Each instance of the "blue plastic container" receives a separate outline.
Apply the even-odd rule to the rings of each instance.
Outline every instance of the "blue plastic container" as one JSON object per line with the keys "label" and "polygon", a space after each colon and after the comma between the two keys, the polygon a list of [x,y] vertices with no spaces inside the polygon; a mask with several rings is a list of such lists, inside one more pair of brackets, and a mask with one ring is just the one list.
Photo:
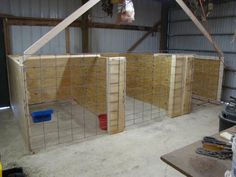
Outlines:
{"label": "blue plastic container", "polygon": [[31,113],[32,118],[34,123],[38,123],[43,122],[50,121],[52,117],[52,115],[54,111],[51,109],[47,109],[49,110],[45,110],[34,112]]}

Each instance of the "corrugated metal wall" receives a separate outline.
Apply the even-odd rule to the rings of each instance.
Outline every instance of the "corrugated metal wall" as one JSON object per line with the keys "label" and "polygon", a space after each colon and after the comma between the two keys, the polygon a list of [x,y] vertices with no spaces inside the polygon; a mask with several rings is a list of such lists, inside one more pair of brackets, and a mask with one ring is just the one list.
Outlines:
{"label": "corrugated metal wall", "polygon": [[[97,29],[93,28],[95,29],[90,29],[90,44],[91,44],[90,48],[92,52],[126,52],[137,40],[143,36],[147,32],[139,31],[116,30],[104,29]],[[153,26],[160,19],[161,15],[161,5],[158,1],[154,0],[133,0],[134,5],[135,9],[135,20],[133,25],[148,26]],[[157,52],[159,49],[159,33],[156,33],[147,37],[133,52]],[[115,23],[117,18],[116,14],[118,6],[114,5],[114,11],[113,9],[114,14],[112,18],[108,17],[102,10],[100,2],[97,6],[92,9],[91,15],[92,21],[106,23]]]}
{"label": "corrugated metal wall", "polygon": [[[51,18],[60,18],[58,19],[64,18],[78,8],[81,4],[80,0],[19,0],[0,0],[0,13],[6,14],[23,17]],[[38,27],[40,26],[12,26],[10,30],[11,34],[12,54],[22,54],[25,49],[26,49],[34,42],[40,37],[51,29],[53,27],[44,26]],[[41,54],[65,54],[65,31],[63,31],[50,42],[41,49],[38,53]],[[78,53],[82,51],[81,40],[81,30],[78,28],[70,28],[71,49],[71,53]]]}
{"label": "corrugated metal wall", "polygon": [[[29,17],[52,18],[64,18],[81,6],[81,0],[0,0],[0,13],[8,14],[16,16]],[[138,31],[117,30],[103,29],[94,29],[89,29],[90,39],[90,52],[125,52],[146,32]],[[13,54],[22,54],[24,50],[28,47],[41,36],[51,29],[51,27],[41,26],[43,27],[33,26],[12,26],[11,30],[12,38],[11,37]],[[136,12],[136,18],[135,25],[142,25],[151,26],[160,19],[161,4],[154,0],[133,0]],[[65,32],[63,32],[41,49],[38,53],[43,54],[61,54],[65,53]],[[157,52],[159,49],[159,33],[150,36],[134,51],[138,52]],[[113,18],[107,17],[101,8],[101,3],[100,3],[91,9],[91,19],[96,22],[112,23],[116,23],[116,15],[113,16]],[[71,53],[82,53],[81,36],[81,30],[78,28],[70,28],[71,34]],[[114,6],[114,13],[116,14],[117,8]]]}
{"label": "corrugated metal wall", "polygon": [[[181,9],[170,9],[169,16],[168,46],[169,52],[188,53],[195,53],[205,55],[212,55],[216,56],[214,50],[206,38],[202,36],[200,32],[185,14]],[[225,54],[225,63],[230,66],[236,69],[236,39],[234,42],[233,37],[236,30],[236,2],[230,2],[214,6],[214,11],[209,18],[208,22],[209,28],[213,36],[217,41]],[[236,88],[236,73],[231,71],[225,71],[225,77],[223,85],[223,91],[222,100],[228,100],[230,95],[236,96],[236,90],[231,88],[233,87]]]}

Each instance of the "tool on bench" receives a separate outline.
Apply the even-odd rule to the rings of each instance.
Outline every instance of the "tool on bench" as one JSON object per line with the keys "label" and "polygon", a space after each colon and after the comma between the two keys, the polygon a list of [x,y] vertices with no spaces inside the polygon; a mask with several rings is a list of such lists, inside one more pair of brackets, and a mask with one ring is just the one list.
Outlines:
{"label": "tool on bench", "polygon": [[207,136],[203,138],[202,143],[202,147],[197,148],[196,153],[203,155],[204,155],[221,159],[231,159],[233,154],[232,152],[231,145],[229,145],[225,142],[219,140],[213,137],[209,137]]}

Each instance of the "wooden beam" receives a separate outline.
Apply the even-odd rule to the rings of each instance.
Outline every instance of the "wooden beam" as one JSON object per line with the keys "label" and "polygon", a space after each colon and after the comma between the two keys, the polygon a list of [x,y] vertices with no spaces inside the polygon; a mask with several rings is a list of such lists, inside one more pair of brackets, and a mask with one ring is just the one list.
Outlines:
{"label": "wooden beam", "polygon": [[161,8],[161,26],[160,41],[160,46],[159,50],[162,52],[167,52],[167,42],[168,38],[167,40],[168,23],[168,15],[169,3],[164,3],[163,1]]}
{"label": "wooden beam", "polygon": [[10,29],[6,19],[3,19],[4,36],[5,50],[7,55],[11,54],[12,53],[11,44],[11,40]]}
{"label": "wooden beam", "polygon": [[[82,31],[82,53],[88,53],[89,51],[89,29],[88,24],[89,22],[88,17],[89,15],[87,11],[82,17],[82,24],[83,24],[81,29]],[[88,0],[82,0],[83,5],[84,4],[87,3]]]}
{"label": "wooden beam", "polygon": [[[29,26],[55,26],[59,24],[59,23],[63,21],[63,19],[46,18],[36,18],[20,17],[9,17],[5,19],[7,19],[7,23],[8,25],[12,25]],[[68,26],[75,27],[80,27],[81,25],[81,21],[77,20],[73,22]]]}
{"label": "wooden beam", "polygon": [[66,48],[66,53],[69,54],[70,54],[70,30],[68,26],[65,30],[65,34]]}
{"label": "wooden beam", "polygon": [[[62,20],[63,19],[45,18],[37,18],[19,17],[8,17],[7,20],[7,24],[10,25],[29,26],[55,26],[61,22]],[[94,28],[113,29],[127,30],[142,31],[150,31],[152,27],[146,26],[128,25],[120,25],[108,23],[93,22],[89,22],[88,25],[89,28]],[[82,27],[82,22],[81,20],[77,20],[75,21],[68,26],[72,27]],[[161,30],[157,29],[154,31],[157,32]]]}
{"label": "wooden beam", "polygon": [[74,12],[61,22],[52,29],[38,40],[27,49],[24,51],[24,55],[28,56],[33,54],[35,53],[52,39],[62,31],[74,21],[86,12],[101,0],[89,0],[89,1]]}
{"label": "wooden beam", "polygon": [[[112,29],[128,30],[143,31],[148,31],[152,30],[152,27],[146,26],[129,25],[124,25],[112,24],[106,23],[94,22],[90,22],[89,25],[89,27],[93,28],[97,28]],[[155,32],[158,32],[159,30],[160,29],[155,29]]]}
{"label": "wooden beam", "polygon": [[176,0],[176,1],[179,5],[189,17],[193,22],[196,26],[203,34],[209,41],[212,45],[218,54],[221,59],[223,60],[224,56],[223,52],[222,51],[216,42],[213,38],[201,23],[195,16],[192,12],[187,6],[184,2],[183,0]]}
{"label": "wooden beam", "polygon": [[151,33],[155,32],[160,25],[161,23],[161,21],[158,21],[158,22],[154,24],[154,26],[150,29],[151,30],[146,33],[136,42],[128,49],[128,52],[131,52],[137,48],[139,44],[140,45]]}

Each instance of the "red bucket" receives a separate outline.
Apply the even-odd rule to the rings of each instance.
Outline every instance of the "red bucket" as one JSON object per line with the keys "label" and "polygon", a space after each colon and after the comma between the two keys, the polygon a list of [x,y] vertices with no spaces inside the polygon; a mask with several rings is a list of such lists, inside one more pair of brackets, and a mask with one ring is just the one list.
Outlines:
{"label": "red bucket", "polygon": [[107,130],[107,114],[102,114],[98,116],[99,120],[99,126],[101,130]]}

